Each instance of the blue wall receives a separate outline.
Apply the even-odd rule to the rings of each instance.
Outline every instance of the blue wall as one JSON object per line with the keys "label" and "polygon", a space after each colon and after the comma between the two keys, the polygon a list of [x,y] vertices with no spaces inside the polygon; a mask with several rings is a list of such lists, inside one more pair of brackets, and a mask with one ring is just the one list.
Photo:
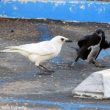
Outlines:
{"label": "blue wall", "polygon": [[[43,0],[45,1],[41,0],[21,0],[1,0],[0,3],[0,17],[18,18],[46,18],[58,20],[76,21],[87,22],[110,22],[110,2],[106,2],[88,1],[83,1],[65,0]],[[43,2],[46,1],[48,2]]]}

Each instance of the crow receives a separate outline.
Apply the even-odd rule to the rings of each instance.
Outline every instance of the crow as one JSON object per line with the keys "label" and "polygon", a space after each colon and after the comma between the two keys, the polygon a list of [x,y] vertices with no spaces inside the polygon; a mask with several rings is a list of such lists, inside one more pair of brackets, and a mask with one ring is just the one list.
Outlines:
{"label": "crow", "polygon": [[[109,43],[106,39],[105,41],[105,32],[101,29],[97,29],[93,34],[84,36],[84,37],[79,40],[77,44],[78,44],[79,48],[77,50],[76,48],[77,54],[77,58],[76,56],[75,62],[77,62],[79,58],[84,59],[82,60],[86,60],[91,51],[91,48],[88,47],[94,46],[98,44],[100,42],[100,47],[99,52],[98,52],[96,57],[94,58],[96,59],[103,48],[104,49],[110,48],[110,41]],[[99,41],[101,40],[101,42]]]}

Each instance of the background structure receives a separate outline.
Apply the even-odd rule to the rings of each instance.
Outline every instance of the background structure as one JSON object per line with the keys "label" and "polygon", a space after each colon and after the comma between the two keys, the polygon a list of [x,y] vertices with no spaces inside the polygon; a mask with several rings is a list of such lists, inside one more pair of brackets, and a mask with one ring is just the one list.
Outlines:
{"label": "background structure", "polygon": [[18,18],[45,18],[57,20],[75,21],[88,22],[104,22],[109,23],[110,21],[110,16],[109,18],[110,12],[110,2],[104,1],[97,1],[79,0],[1,0],[0,3],[0,15],[1,17]]}

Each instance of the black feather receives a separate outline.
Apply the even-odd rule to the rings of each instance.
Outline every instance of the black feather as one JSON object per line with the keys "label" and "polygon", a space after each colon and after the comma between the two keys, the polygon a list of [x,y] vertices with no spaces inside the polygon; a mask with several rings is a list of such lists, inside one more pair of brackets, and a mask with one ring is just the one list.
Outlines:
{"label": "black feather", "polygon": [[[101,33],[102,39],[100,46],[100,49],[99,54],[102,49],[106,49],[110,47],[110,41],[109,43],[106,39],[105,41],[105,32],[101,29],[97,29],[93,34],[89,35],[87,35],[82,38],[78,41],[79,50],[77,51],[78,55],[75,61],[77,62],[78,59],[81,58],[84,60],[88,58],[87,57],[89,54],[91,50],[89,49],[88,48],[88,47],[93,46],[99,43],[100,39],[101,39],[100,35]],[[98,58],[99,53],[97,56]]]}

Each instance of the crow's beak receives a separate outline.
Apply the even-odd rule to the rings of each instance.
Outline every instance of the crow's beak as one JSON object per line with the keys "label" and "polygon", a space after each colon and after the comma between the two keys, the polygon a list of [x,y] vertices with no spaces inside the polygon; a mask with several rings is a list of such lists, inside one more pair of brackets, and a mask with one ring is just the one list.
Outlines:
{"label": "crow's beak", "polygon": [[69,39],[64,42],[73,42],[73,41]]}

